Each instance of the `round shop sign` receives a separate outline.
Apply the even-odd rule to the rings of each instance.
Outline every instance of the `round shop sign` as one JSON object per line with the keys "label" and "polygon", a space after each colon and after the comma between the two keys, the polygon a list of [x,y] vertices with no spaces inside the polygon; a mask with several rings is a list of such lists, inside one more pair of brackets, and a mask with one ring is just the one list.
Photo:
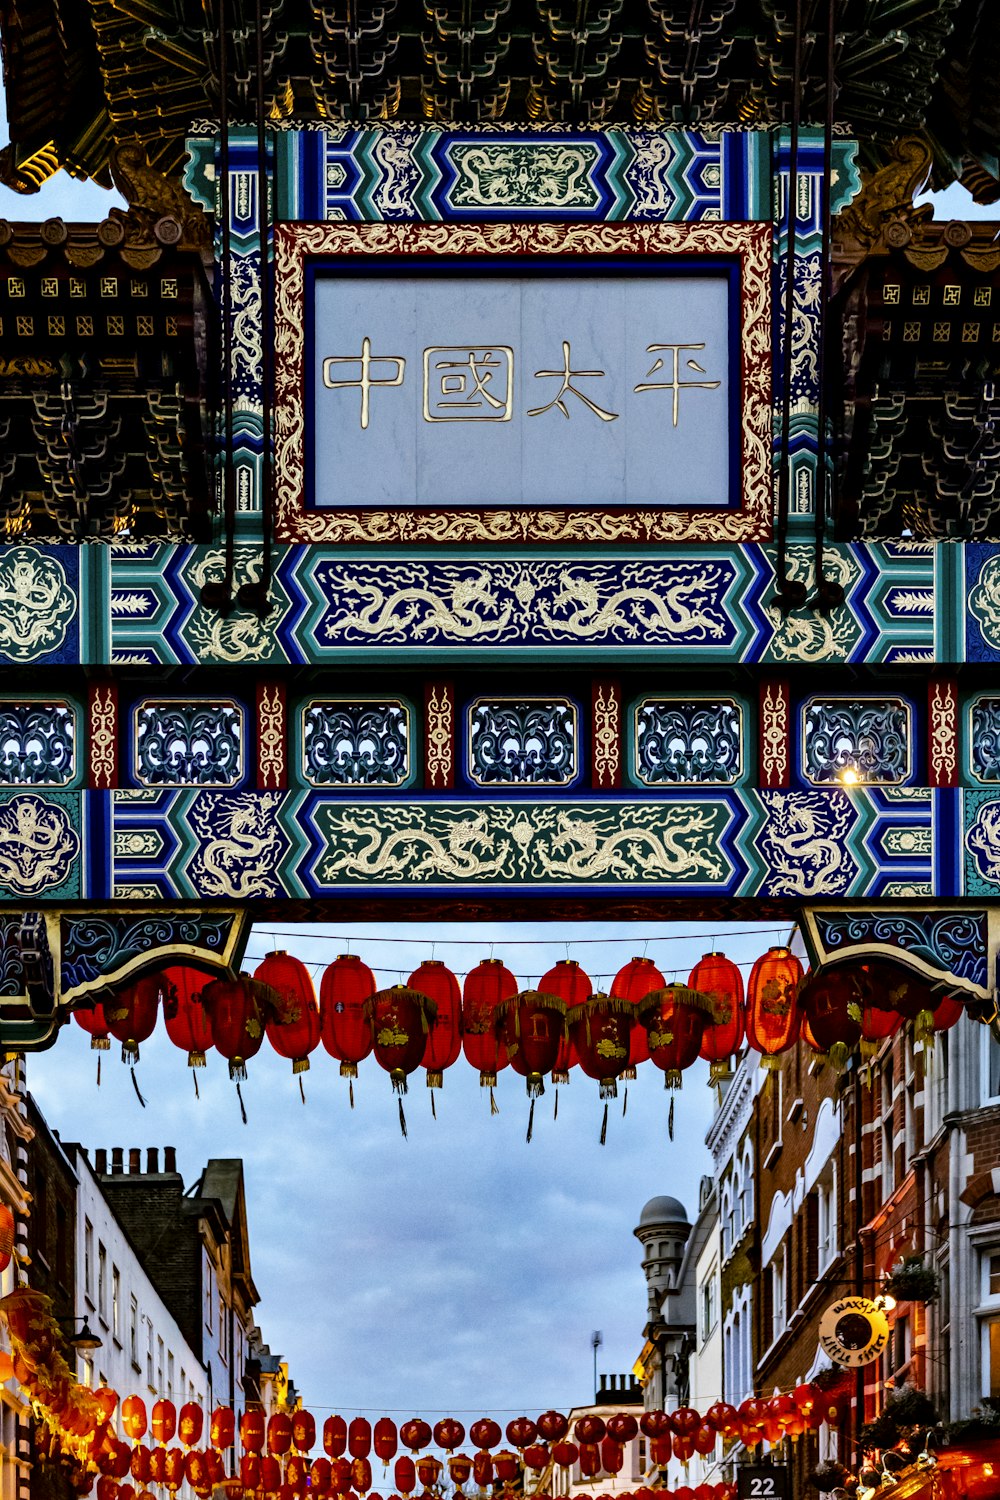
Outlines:
{"label": "round shop sign", "polygon": [[819,1325],[819,1344],[830,1359],[840,1366],[855,1368],[871,1363],[882,1353],[889,1339],[889,1327],[884,1311],[876,1302],[862,1296],[852,1296],[839,1299],[826,1310]]}

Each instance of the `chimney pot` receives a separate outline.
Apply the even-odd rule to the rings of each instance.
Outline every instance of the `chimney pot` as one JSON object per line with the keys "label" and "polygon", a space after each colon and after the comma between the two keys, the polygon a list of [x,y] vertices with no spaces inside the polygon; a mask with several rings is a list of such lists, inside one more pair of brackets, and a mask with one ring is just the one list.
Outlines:
{"label": "chimney pot", "polygon": [[107,1173],[107,1151],[104,1147],[95,1149],[95,1170],[99,1176]]}
{"label": "chimney pot", "polygon": [[173,1146],[164,1146],[164,1172],[174,1174],[177,1172],[176,1158],[176,1148]]}
{"label": "chimney pot", "polygon": [[129,1174],[141,1174],[141,1152],[140,1148],[129,1148]]}
{"label": "chimney pot", "polygon": [[159,1151],[157,1147],[147,1148],[147,1172],[151,1174],[159,1174]]}
{"label": "chimney pot", "polygon": [[112,1174],[122,1174],[124,1169],[123,1166],[123,1148],[112,1148],[111,1161],[111,1168]]}

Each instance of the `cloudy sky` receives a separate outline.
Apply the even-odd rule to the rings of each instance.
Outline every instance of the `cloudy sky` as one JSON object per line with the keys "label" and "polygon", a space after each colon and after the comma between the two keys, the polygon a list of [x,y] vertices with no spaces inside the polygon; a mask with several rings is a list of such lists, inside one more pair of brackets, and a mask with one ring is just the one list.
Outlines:
{"label": "cloudy sky", "polygon": [[[316,1411],[507,1412],[565,1408],[590,1398],[592,1383],[591,1333],[603,1331],[599,1370],[627,1372],[639,1353],[645,1308],[640,1246],[631,1235],[643,1204],[656,1193],[671,1192],[696,1210],[700,1178],[710,1167],[703,1141],[713,1106],[703,1064],[687,1075],[675,1112],[675,1140],[667,1140],[668,1100],[660,1072],[648,1064],[629,1088],[627,1113],[612,1103],[606,1147],[599,1146],[602,1109],[595,1084],[575,1072],[553,1122],[551,1085],[536,1109],[533,1141],[525,1143],[528,1104],[523,1081],[506,1069],[497,1088],[500,1115],[490,1116],[488,1095],[464,1060],[447,1072],[435,1122],[421,1072],[405,1100],[409,1137],[403,1140],[389,1080],[372,1058],[362,1066],[353,1113],[335,1062],[320,1049],[306,1078],[304,1108],[288,1062],[263,1049],[243,1087],[250,1123],[244,1128],[224,1062],[210,1053],[197,1102],[185,1060],[160,1031],[144,1046],[136,1073],[148,1106],[141,1108],[116,1048],[104,1055],[99,1090],[88,1036],[73,1022],[50,1052],[28,1058],[28,1082],[51,1126],[92,1149],[175,1144],[184,1181],[191,1183],[209,1155],[244,1157],[254,1278],[261,1294],[258,1321],[273,1349],[286,1356],[307,1405]],[[684,977],[715,935],[731,957],[747,965],[785,930],[657,927],[456,924],[440,926],[270,929],[252,935],[248,968],[275,945],[292,951],[320,972],[347,945],[372,965],[381,984],[395,983],[433,953],[462,975],[493,948],[526,987],[568,951],[601,986],[634,954],[645,951],[667,975]]]}

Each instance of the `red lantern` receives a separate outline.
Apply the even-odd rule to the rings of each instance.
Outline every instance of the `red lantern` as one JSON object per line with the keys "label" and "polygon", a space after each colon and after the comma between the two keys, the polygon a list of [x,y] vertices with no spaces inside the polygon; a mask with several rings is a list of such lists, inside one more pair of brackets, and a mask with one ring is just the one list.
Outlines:
{"label": "red lantern", "polygon": [[340,955],[324,972],[320,993],[321,1039],[326,1050],[340,1062],[340,1075],[353,1080],[357,1075],[358,1066],[372,1052],[373,1040],[371,1026],[366,1007],[377,988],[373,972],[355,955]]}
{"label": "red lantern", "polygon": [[110,1046],[110,1038],[102,1004],[96,1001],[92,1007],[74,1009],[73,1013],[74,1019],[91,1037],[91,1050],[108,1050]]}
{"label": "red lantern", "polygon": [[369,1460],[364,1457],[356,1457],[351,1460],[351,1480],[354,1488],[361,1494],[365,1494],[371,1489],[372,1481],[372,1472]]}
{"label": "red lantern", "polygon": [[164,1446],[156,1446],[150,1452],[149,1464],[150,1478],[151,1482],[158,1485],[163,1485],[165,1481],[167,1450]]}
{"label": "red lantern", "polygon": [[331,1460],[331,1487],[334,1494],[341,1495],[347,1495],[351,1489],[352,1478],[351,1467],[352,1461],[343,1456]]}
{"label": "red lantern", "polygon": [[580,1443],[579,1465],[582,1476],[586,1479],[596,1478],[601,1471],[602,1465],[600,1443]]}
{"label": "red lantern", "polygon": [[272,1047],[279,1055],[292,1061],[293,1075],[309,1070],[309,1055],[318,1046],[320,1038],[320,1017],[312,980],[306,967],[298,958],[278,949],[267,955],[255,971],[254,980],[270,988],[279,1000],[267,1018],[265,1025],[267,1037]]}
{"label": "red lantern", "polygon": [[285,1467],[285,1484],[295,1496],[304,1494],[306,1488],[308,1475],[308,1466],[302,1455],[293,1455],[288,1458]]}
{"label": "red lantern", "polygon": [[672,985],[648,995],[640,1008],[642,1023],[647,1033],[650,1059],[664,1074],[666,1088],[681,1087],[683,1069],[691,1066],[698,1056],[707,1019],[706,1012],[700,1008],[696,992],[682,986]]}
{"label": "red lantern", "polygon": [[181,1408],[178,1421],[178,1435],[182,1444],[189,1448],[197,1445],[201,1439],[204,1422],[204,1416],[201,1407],[193,1402],[187,1402]]}
{"label": "red lantern", "polygon": [[568,1018],[571,1039],[584,1073],[600,1082],[600,1097],[606,1100],[617,1096],[617,1079],[628,1065],[630,1034],[633,1022],[633,1007],[627,1002],[598,993],[591,996],[586,1003],[570,1012]]}
{"label": "red lantern", "polygon": [[436,1444],[450,1453],[462,1444],[465,1437],[465,1428],[461,1423],[452,1418],[444,1418],[433,1427],[433,1437]]}
{"label": "red lantern", "polygon": [[434,1013],[432,1003],[422,994],[403,985],[397,985],[376,993],[367,1003],[367,1012],[372,1026],[374,1039],[373,1048],[377,1062],[390,1076],[395,1094],[401,1095],[407,1092],[407,1076],[420,1065]]}
{"label": "red lantern", "polygon": [[521,1449],[533,1443],[537,1434],[537,1425],[525,1415],[511,1421],[507,1426],[505,1434],[508,1442]]}
{"label": "red lantern", "polygon": [[261,1474],[260,1487],[265,1494],[277,1494],[281,1485],[281,1466],[279,1460],[276,1456],[270,1454],[263,1457],[261,1461]]}
{"label": "red lantern", "polygon": [[132,1478],[142,1485],[147,1484],[150,1478],[150,1454],[149,1449],[140,1444],[136,1444],[132,1449],[130,1463],[130,1471]]}
{"label": "red lantern", "polygon": [[122,1045],[122,1061],[134,1064],[139,1061],[139,1044],[153,1034],[156,1024],[161,984],[159,975],[147,975],[105,1003],[104,1012],[109,1031]]}
{"label": "red lantern", "polygon": [[415,1452],[425,1447],[430,1443],[432,1434],[430,1426],[424,1420],[415,1418],[407,1421],[400,1428],[400,1439],[406,1447]]}
{"label": "red lantern", "polygon": [[737,1435],[739,1420],[739,1415],[735,1407],[727,1403],[719,1402],[711,1406],[705,1414],[705,1422],[715,1430],[719,1435],[728,1440]]}
{"label": "red lantern", "polygon": [[600,1445],[602,1466],[605,1472],[612,1474],[618,1474],[623,1466],[624,1455],[622,1446],[613,1437],[605,1436]]}
{"label": "red lantern", "polygon": [[245,1453],[261,1453],[264,1447],[265,1435],[265,1417],[263,1411],[257,1407],[245,1411],[240,1418],[240,1440]]}
{"label": "red lantern", "polygon": [[185,967],[167,968],[161,974],[161,992],[165,1027],[171,1043],[188,1053],[188,1066],[194,1068],[206,1066],[206,1052],[213,1046],[209,1019],[201,998],[208,981],[204,975],[193,969]]}
{"label": "red lantern", "polygon": [[122,1424],[125,1435],[132,1441],[141,1441],[147,1430],[147,1413],[145,1403],[142,1398],[136,1395],[130,1395],[124,1399],[121,1410]]}
{"label": "red lantern", "polygon": [[501,1450],[495,1457],[493,1461],[496,1477],[504,1484],[510,1484],[520,1476],[520,1464],[517,1455],[507,1450]]}
{"label": "red lantern", "polygon": [[260,1050],[265,1034],[263,1013],[250,976],[242,974],[235,980],[215,980],[203,991],[203,1002],[209,1015],[213,1041],[220,1054],[228,1060],[230,1078],[238,1081],[246,1078],[246,1062]]}
{"label": "red lantern", "polygon": [[860,1040],[861,1030],[859,1022],[861,990],[854,975],[848,969],[834,969],[808,978],[802,986],[799,1001],[802,1017],[807,1022],[815,1043],[837,1068],[844,1068],[850,1049]]}
{"label": "red lantern", "polygon": [[460,1488],[466,1484],[472,1474],[473,1466],[473,1460],[467,1454],[458,1454],[450,1457],[448,1461],[449,1476],[456,1487]]}
{"label": "red lantern", "polygon": [[931,1024],[931,1036],[941,1033],[956,1025],[965,1012],[965,1006],[962,1001],[946,995],[939,1002],[933,1013],[933,1018]]}
{"label": "red lantern", "polygon": [[720,952],[703,955],[690,973],[689,988],[707,996],[711,1008],[702,1039],[699,1055],[710,1063],[709,1083],[714,1084],[729,1078],[732,1073],[731,1060],[742,1044],[744,1035],[743,1013],[744,1007],[744,985],[739,967]]}
{"label": "red lantern", "polygon": [[598,1444],[606,1434],[606,1425],[603,1419],[596,1415],[589,1414],[579,1417],[574,1426],[574,1436],[579,1444]]}
{"label": "red lantern", "polygon": [[681,1438],[693,1438],[701,1425],[701,1416],[695,1409],[687,1407],[679,1407],[671,1415],[671,1425],[674,1433]]}
{"label": "red lantern", "polygon": [[521,992],[497,1008],[499,1032],[508,1060],[515,1072],[526,1079],[526,1091],[532,1100],[544,1094],[544,1074],[553,1070],[557,1062],[560,1043],[565,1027],[565,1005],[559,997],[542,992],[529,990]]}
{"label": "red lantern", "polygon": [[[634,1006],[638,1018],[638,1008],[651,992],[664,988],[666,982],[661,972],[651,959],[636,956],[620,969],[611,985],[611,996],[628,1001]],[[648,1060],[649,1056],[646,1033],[642,1025],[634,1025],[630,1035],[630,1049],[629,1068],[634,1070],[638,1064]]]}
{"label": "red lantern", "polygon": [[534,1472],[539,1473],[547,1467],[550,1456],[548,1447],[544,1444],[535,1443],[525,1447],[522,1454],[522,1458],[526,1467]]}
{"label": "red lantern", "polygon": [[579,1449],[576,1443],[565,1440],[558,1440],[553,1443],[552,1452],[553,1461],[558,1467],[569,1469],[575,1465],[579,1458]]}
{"label": "red lantern", "polygon": [[431,1090],[443,1087],[443,1073],[455,1063],[461,1051],[461,992],[455,975],[439,960],[426,960],[410,976],[407,987],[427,997],[435,1007],[434,1019],[427,1036],[421,1065],[427,1070],[427,1085]]}
{"label": "red lantern", "polygon": [[440,1460],[430,1455],[424,1455],[416,1461],[417,1478],[426,1490],[429,1490],[438,1482],[443,1466]]}
{"label": "red lantern", "polygon": [[487,1489],[492,1485],[494,1478],[494,1466],[491,1454],[485,1450],[480,1450],[474,1455],[473,1466],[473,1475],[476,1485],[481,1489]]}
{"label": "red lantern", "polygon": [[323,1429],[323,1441],[326,1454],[331,1458],[339,1458],[346,1452],[347,1442],[347,1426],[344,1418],[338,1415],[332,1415],[326,1419]]}
{"label": "red lantern", "polygon": [[205,1454],[194,1450],[187,1453],[185,1457],[185,1477],[195,1491],[205,1493],[211,1488],[211,1479]]}
{"label": "red lantern", "polygon": [[292,1412],[292,1444],[299,1453],[308,1452],[314,1447],[316,1436],[316,1425],[315,1420],[311,1413],[302,1409]]}
{"label": "red lantern", "polygon": [[329,1459],[323,1456],[319,1456],[312,1463],[309,1470],[309,1485],[313,1493],[320,1496],[326,1495],[330,1491],[332,1473]]}
{"label": "red lantern", "polygon": [[224,1450],[233,1446],[235,1438],[235,1415],[232,1408],[224,1406],[219,1406],[213,1411],[210,1429],[210,1441],[213,1448],[217,1450]]}
{"label": "red lantern", "polygon": [[556,1442],[565,1437],[569,1426],[567,1418],[560,1413],[550,1410],[540,1415],[537,1423],[538,1435],[547,1442]]}
{"label": "red lantern", "polygon": [[469,1435],[474,1444],[481,1450],[486,1450],[496,1447],[500,1442],[502,1435],[501,1429],[497,1423],[491,1419],[482,1418],[471,1424]]}
{"label": "red lantern", "polygon": [[617,1413],[607,1419],[607,1429],[608,1435],[621,1445],[628,1443],[638,1435],[638,1424],[634,1416],[628,1413]]}
{"label": "red lantern", "polygon": [[396,1454],[398,1446],[398,1436],[395,1423],[390,1418],[382,1417],[375,1423],[373,1433],[373,1444],[374,1450],[379,1459],[386,1465],[393,1459]]}
{"label": "red lantern", "polygon": [[463,990],[462,1019],[463,1032],[462,1045],[466,1058],[473,1067],[479,1070],[481,1087],[494,1088],[500,1070],[507,1065],[507,1055],[497,1033],[497,1010],[503,1002],[512,1000],[518,992],[517,980],[500,960],[484,959],[466,977]]}
{"label": "red lantern", "polygon": [[414,1462],[409,1456],[404,1455],[397,1459],[394,1468],[394,1481],[395,1487],[402,1495],[410,1495],[416,1487],[416,1475]]}
{"label": "red lantern", "polygon": [[267,1425],[267,1448],[269,1453],[277,1457],[281,1457],[288,1453],[291,1446],[291,1420],[288,1414],[280,1412],[276,1412],[269,1417]]}
{"label": "red lantern", "polygon": [[669,1435],[673,1431],[670,1415],[662,1410],[645,1411],[639,1418],[639,1427],[641,1432],[650,1439]]}
{"label": "red lantern", "polygon": [[352,1458],[367,1458],[371,1451],[372,1432],[371,1425],[365,1417],[356,1417],[350,1423],[348,1429],[348,1441],[347,1450]]}
{"label": "red lantern", "polygon": [[97,1465],[101,1473],[117,1480],[123,1479],[130,1472],[131,1451],[127,1443],[112,1439],[97,1458]]}
{"label": "red lantern", "polygon": [[752,1048],[762,1054],[762,1066],[776,1068],[778,1055],[789,1049],[799,1037],[800,1018],[797,996],[802,977],[802,967],[798,959],[785,946],[772,946],[753,966],[748,984],[746,1026],[747,1041]]}
{"label": "red lantern", "polygon": [[707,1424],[701,1424],[694,1436],[693,1441],[695,1450],[699,1455],[704,1456],[714,1452],[718,1436],[714,1428]]}
{"label": "red lantern", "polygon": [[176,1429],[176,1409],[173,1402],[165,1399],[160,1399],[153,1405],[151,1417],[151,1430],[154,1441],[158,1444],[169,1443],[174,1436]]}
{"label": "red lantern", "polygon": [[164,1484],[171,1493],[175,1492],[183,1485],[185,1477],[185,1455],[182,1449],[178,1447],[171,1447],[167,1449],[164,1467]]}

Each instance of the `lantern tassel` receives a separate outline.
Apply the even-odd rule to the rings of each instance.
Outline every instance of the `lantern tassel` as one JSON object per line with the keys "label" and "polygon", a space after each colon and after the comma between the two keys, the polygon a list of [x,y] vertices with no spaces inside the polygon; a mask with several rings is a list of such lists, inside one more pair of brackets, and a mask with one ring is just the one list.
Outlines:
{"label": "lantern tassel", "polygon": [[434,1090],[431,1090],[431,1101],[432,1117],[436,1122],[437,1116],[436,1117],[435,1097]]}
{"label": "lantern tassel", "polygon": [[130,1069],[133,1086],[140,1104],[144,1109],[146,1106],[146,1101],[142,1095],[136,1078],[134,1066]]}
{"label": "lantern tassel", "polygon": [[606,1144],[608,1120],[608,1113],[609,1105],[605,1101],[603,1116],[602,1127],[600,1137],[600,1143],[602,1147]]}
{"label": "lantern tassel", "polygon": [[231,1079],[237,1082],[246,1080],[247,1076],[247,1071],[245,1062],[242,1058],[234,1057],[229,1062],[229,1075]]}
{"label": "lantern tassel", "polygon": [[96,1081],[97,1087],[101,1087],[101,1058],[100,1053],[98,1053],[97,1064],[97,1074]]}
{"label": "lantern tassel", "polygon": [[402,1095],[398,1095],[398,1109],[401,1132],[404,1139],[408,1138],[408,1134],[407,1127],[403,1105]]}
{"label": "lantern tassel", "polygon": [[674,1138],[674,1109],[675,1103],[674,1096],[671,1095],[668,1113],[668,1139],[672,1142]]}
{"label": "lantern tassel", "polygon": [[244,1125],[248,1125],[248,1119],[239,1081],[236,1082],[236,1091],[241,1113],[242,1121]]}
{"label": "lantern tassel", "polygon": [[353,1077],[349,1082],[349,1093],[350,1107],[353,1111],[355,1105],[353,1083]]}
{"label": "lantern tassel", "polygon": [[628,1093],[628,1089],[626,1085],[624,1092],[622,1115],[623,1119],[627,1116]]}
{"label": "lantern tassel", "polygon": [[490,1105],[490,1110],[491,1116],[500,1114],[499,1106],[496,1101],[492,1084],[489,1089]]}
{"label": "lantern tassel", "polygon": [[558,1116],[559,1090],[557,1085],[554,1092],[554,1102],[553,1121],[557,1120]]}
{"label": "lantern tassel", "polygon": [[530,1143],[532,1139],[535,1104],[535,1099],[533,1096],[530,1101],[529,1116],[526,1137],[526,1143]]}
{"label": "lantern tassel", "polygon": [[122,1042],[121,1058],[123,1063],[133,1064],[139,1061],[140,1054],[138,1044],[132,1039]]}
{"label": "lantern tassel", "polygon": [[192,1071],[191,1075],[193,1079],[194,1087],[196,1098],[200,1100],[200,1092],[198,1080],[198,1076],[196,1071]]}
{"label": "lantern tassel", "polygon": [[301,1101],[304,1106],[306,1102],[306,1097],[304,1091],[303,1079],[300,1073],[298,1076],[298,1083]]}

